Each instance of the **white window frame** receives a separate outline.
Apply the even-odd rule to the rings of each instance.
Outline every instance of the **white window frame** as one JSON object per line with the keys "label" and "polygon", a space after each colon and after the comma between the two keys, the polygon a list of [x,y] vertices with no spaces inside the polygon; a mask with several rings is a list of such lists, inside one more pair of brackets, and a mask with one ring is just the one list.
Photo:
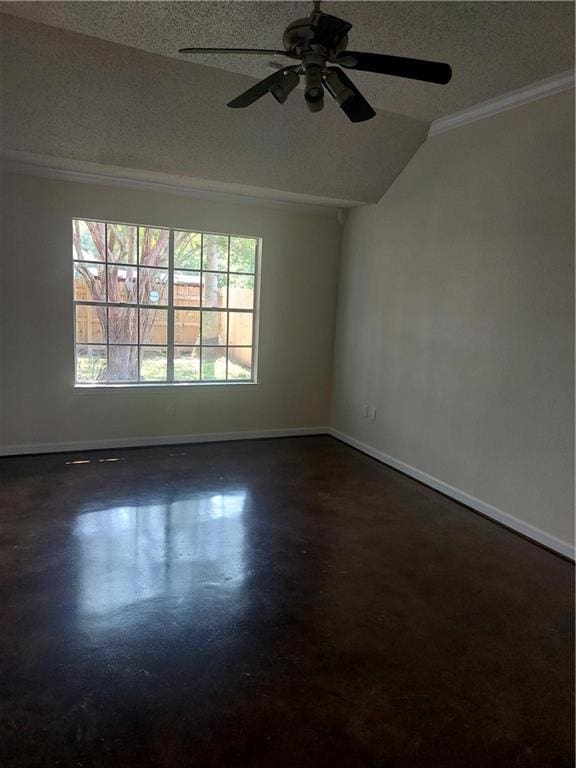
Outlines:
{"label": "white window frame", "polygon": [[[115,265],[137,267],[137,286],[136,291],[137,303],[118,302],[108,302],[108,247],[105,253],[104,269],[106,302],[75,299],[74,265],[83,261],[74,257],[74,247],[71,248],[72,254],[74,361],[74,388],[80,390],[138,389],[147,388],[223,386],[254,386],[258,384],[258,365],[261,261],[262,255],[262,239],[259,235],[213,232],[193,228],[106,220],[95,217],[73,216],[71,221],[89,221],[105,225],[105,243],[108,243],[107,224],[115,224],[138,228],[137,257],[135,264],[127,265],[111,262]],[[108,327],[105,342],[90,342],[78,341],[76,337],[76,307],[80,305],[142,309],[152,309],[155,305],[141,303],[139,285],[139,227],[145,228],[169,230],[169,254],[168,267],[156,267],[168,270],[168,304],[157,307],[167,310],[167,381],[140,380],[140,351],[147,346],[164,346],[163,344],[145,345],[140,344],[140,321],[138,317],[138,336],[136,345],[138,352],[138,381],[114,382],[101,381],[85,382],[77,381],[77,346],[105,346],[108,366],[110,344]],[[221,347],[226,350],[226,376],[228,376],[229,324],[229,314],[252,312],[252,345],[232,345],[236,348],[250,348],[252,352],[251,379],[202,379],[202,343],[202,314],[209,311],[227,312],[226,344]],[[203,269],[203,239],[207,235],[228,237],[228,269],[217,273],[226,276],[226,308],[202,307],[202,274],[208,270]],[[174,266],[174,232],[187,232],[201,235],[201,248],[200,269],[194,270]],[[199,306],[183,307],[174,305],[174,271],[199,272],[200,278]],[[174,325],[175,309],[186,309],[199,312],[200,320],[199,341],[197,345],[174,345]],[[254,239],[256,243],[254,273],[247,273],[230,271],[230,238]],[[174,356],[176,347],[199,347],[199,380],[180,381],[174,380]],[[254,277],[254,300],[252,309],[238,308],[229,309],[230,276]]]}

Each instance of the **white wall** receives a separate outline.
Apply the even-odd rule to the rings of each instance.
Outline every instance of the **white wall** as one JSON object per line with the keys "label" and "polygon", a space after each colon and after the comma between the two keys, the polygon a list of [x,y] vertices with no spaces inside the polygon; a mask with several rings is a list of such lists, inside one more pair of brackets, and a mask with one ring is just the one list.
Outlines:
{"label": "white wall", "polygon": [[[345,230],[338,314],[331,423],[335,429],[568,543],[574,539],[573,454],[574,345],[574,92],[564,92],[435,137],[425,143],[379,204],[352,211]],[[362,417],[364,403],[377,407],[375,423]]]}
{"label": "white wall", "polygon": [[[7,174],[5,187],[4,236],[1,258],[3,266],[1,372],[0,447],[62,443],[131,438],[325,426],[328,420],[335,306],[339,268],[340,226],[336,219],[286,209],[231,204],[171,195]],[[94,393],[74,389],[73,351],[71,217],[107,219],[260,236],[263,243],[260,317],[259,384],[116,390]]]}

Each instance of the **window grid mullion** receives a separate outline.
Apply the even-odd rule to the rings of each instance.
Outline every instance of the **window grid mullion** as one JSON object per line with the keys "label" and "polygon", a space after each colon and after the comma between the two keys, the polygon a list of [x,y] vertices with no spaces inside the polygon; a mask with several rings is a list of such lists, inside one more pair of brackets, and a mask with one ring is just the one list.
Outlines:
{"label": "window grid mullion", "polygon": [[250,373],[252,381],[256,375],[258,348],[258,341],[257,336],[259,325],[260,274],[261,252],[261,240],[257,240],[254,263],[254,275],[252,299],[252,319],[251,358],[251,369]]}
{"label": "window grid mullion", "polygon": [[[255,272],[246,272],[215,270],[204,270],[205,272],[209,272],[222,275],[229,274],[235,276],[254,277]],[[193,269],[184,267],[175,267],[176,270],[180,272],[191,273],[195,273],[200,271],[200,268]],[[162,266],[157,268],[162,269]]]}
{"label": "window grid mullion", "polygon": [[140,302],[140,227],[137,227],[137,234],[136,267],[136,291],[137,311],[136,309],[137,317],[137,363],[138,367],[137,374],[137,379],[139,383],[141,380],[140,376],[141,370],[141,349],[140,328],[141,310],[139,302]]}
{"label": "window grid mullion", "polygon": [[167,382],[174,382],[174,319],[175,315],[174,308],[174,255],[175,237],[174,230],[170,228],[169,235],[169,256],[168,271],[169,275],[168,296],[167,327]]}
{"label": "window grid mullion", "polygon": [[[169,304],[154,305],[138,304],[133,304],[122,302],[98,302],[87,300],[76,300],[75,305],[80,305],[99,307],[114,307],[130,309],[135,308],[146,309],[169,310]],[[245,308],[232,308],[229,310],[225,310],[220,307],[204,307],[203,312],[217,312],[228,311],[231,313],[249,313],[254,314],[254,310]],[[178,309],[185,309],[195,311],[199,311],[199,305],[179,305]]]}
{"label": "window grid mullion", "polygon": [[229,374],[228,370],[229,360],[229,342],[230,320],[229,302],[230,262],[230,236],[228,236],[227,259],[227,270],[226,274],[227,278],[226,299],[226,320],[227,324],[226,343],[225,375],[225,379],[228,380]]}
{"label": "window grid mullion", "polygon": [[[78,305],[88,305],[97,307],[100,306],[106,306],[124,308],[130,309],[131,308],[154,309],[168,309],[168,304],[147,304],[123,302],[105,302],[103,301],[99,302],[91,300],[77,300],[74,302]],[[133,264],[131,268],[135,268]]]}
{"label": "window grid mullion", "polygon": [[104,274],[105,280],[106,317],[106,382],[110,384],[110,353],[109,334],[110,328],[109,307],[108,300],[109,296],[108,285],[108,223],[105,223],[105,236],[104,240],[105,262]]}
{"label": "window grid mullion", "polygon": [[204,234],[201,232],[200,272],[199,299],[200,325],[199,330],[198,348],[199,350],[199,381],[203,381],[202,372],[203,372],[202,363],[203,358],[202,351],[203,329],[203,268],[204,246]]}

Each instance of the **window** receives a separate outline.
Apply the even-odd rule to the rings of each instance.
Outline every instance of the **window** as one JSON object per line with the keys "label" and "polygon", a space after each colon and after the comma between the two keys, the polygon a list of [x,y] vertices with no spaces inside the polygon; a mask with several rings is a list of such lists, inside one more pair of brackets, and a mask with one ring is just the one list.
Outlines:
{"label": "window", "polygon": [[75,355],[76,385],[92,385],[194,383],[255,381],[255,357],[257,282],[259,242],[257,238],[75,219],[73,225]]}

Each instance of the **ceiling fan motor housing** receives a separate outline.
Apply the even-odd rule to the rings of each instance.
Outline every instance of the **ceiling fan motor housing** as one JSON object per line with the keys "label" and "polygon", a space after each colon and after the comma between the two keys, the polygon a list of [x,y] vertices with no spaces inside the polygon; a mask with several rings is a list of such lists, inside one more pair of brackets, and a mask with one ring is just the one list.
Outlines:
{"label": "ceiling fan motor housing", "polygon": [[348,43],[347,33],[352,25],[339,18],[319,12],[308,17],[294,21],[285,30],[283,36],[283,43],[286,50],[290,55],[301,58],[308,52],[323,53],[326,59],[331,59],[344,50]]}
{"label": "ceiling fan motor housing", "polygon": [[291,23],[286,29],[283,36],[283,42],[286,50],[290,55],[301,59],[305,77],[305,100],[310,111],[315,112],[320,111],[323,106],[324,94],[322,77],[326,72],[326,65],[328,61],[333,61],[337,55],[345,49],[348,42],[347,32],[351,28],[350,24],[336,17],[319,12],[313,12],[311,16]]}

